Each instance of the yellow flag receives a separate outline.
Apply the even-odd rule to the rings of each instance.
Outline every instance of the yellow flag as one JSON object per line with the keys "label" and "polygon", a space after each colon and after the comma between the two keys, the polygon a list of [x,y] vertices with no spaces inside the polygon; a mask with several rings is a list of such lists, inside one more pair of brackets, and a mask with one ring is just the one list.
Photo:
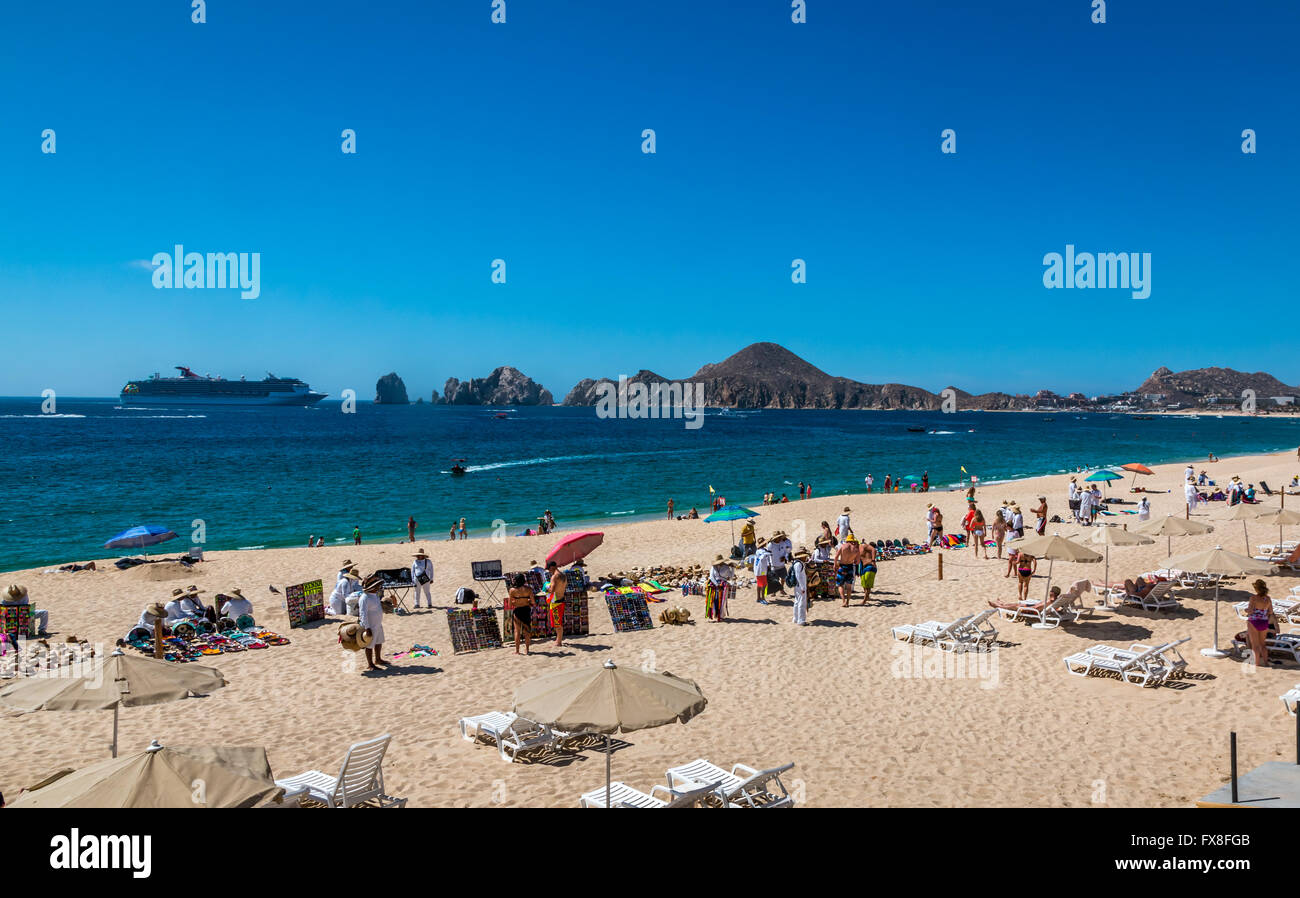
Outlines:
{"label": "yellow flag", "polygon": [[712,494],[716,493],[715,492],[714,488],[710,485],[709,488],[710,493]]}
{"label": "yellow flag", "polygon": [[964,467],[965,466],[960,466],[960,471],[961,469],[962,473],[968,473]]}

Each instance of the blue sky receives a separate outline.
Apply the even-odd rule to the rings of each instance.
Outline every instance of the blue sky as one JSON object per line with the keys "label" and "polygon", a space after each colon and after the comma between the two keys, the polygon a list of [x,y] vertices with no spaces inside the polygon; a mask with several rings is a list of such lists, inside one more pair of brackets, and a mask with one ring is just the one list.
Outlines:
{"label": "blue sky", "polygon": [[[0,395],[114,395],[125,380],[180,364],[233,377],[267,371],[302,377],[334,395],[347,386],[368,398],[378,375],[397,369],[414,395],[512,363],[562,397],[578,378],[652,370],[681,377],[756,340],[778,341],[833,374],[936,388],[1103,391],[1135,386],[1155,367],[1233,366],[1300,382],[1294,332],[1296,206],[1300,199],[1299,8],[1294,2],[1111,2],[1106,25],[1091,24],[1089,0],[949,4],[809,1],[807,25],[790,24],[789,2],[507,2],[508,24],[491,25],[489,1],[358,4],[216,0],[203,26],[190,23],[188,2],[10,4],[0,16],[0,292],[8,363],[0,367]],[[154,290],[145,261],[179,243],[196,252],[261,252],[261,297],[243,301],[234,290]],[[1070,243],[1083,251],[1152,253],[1152,297],[1140,301],[1121,290],[1045,290],[1042,257]],[[807,260],[808,284],[790,283],[791,259]],[[357,130],[358,154],[339,152],[343,128]],[[957,131],[957,154],[939,153],[942,129]],[[1240,152],[1242,129],[1258,132],[1258,154]],[[641,153],[641,129],[657,130],[657,154]],[[506,259],[508,283],[490,283],[492,259]],[[57,131],[57,154],[39,152],[44,128]]]}

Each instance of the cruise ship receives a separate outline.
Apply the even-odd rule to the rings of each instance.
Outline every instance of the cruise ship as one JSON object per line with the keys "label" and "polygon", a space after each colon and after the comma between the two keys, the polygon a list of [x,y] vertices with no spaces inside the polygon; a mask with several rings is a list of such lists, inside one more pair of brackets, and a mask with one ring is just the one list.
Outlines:
{"label": "cruise ship", "polygon": [[180,376],[166,377],[154,373],[150,378],[128,382],[122,389],[120,399],[124,405],[161,405],[172,406],[213,405],[306,406],[319,402],[326,394],[312,391],[309,385],[299,379],[278,377],[270,373],[261,381],[235,380],[196,374],[188,367],[176,366]]}

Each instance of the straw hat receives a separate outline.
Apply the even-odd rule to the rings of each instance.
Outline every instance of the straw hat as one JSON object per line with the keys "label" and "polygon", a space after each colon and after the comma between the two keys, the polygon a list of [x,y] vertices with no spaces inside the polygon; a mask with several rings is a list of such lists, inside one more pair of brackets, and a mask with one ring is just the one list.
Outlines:
{"label": "straw hat", "polygon": [[185,596],[185,590],[179,587],[172,589],[172,598],[179,598]]}
{"label": "straw hat", "polygon": [[373,643],[373,634],[366,636],[366,630],[355,622],[341,624],[338,631],[338,640],[340,645],[351,651],[358,651],[365,648],[369,648]]}
{"label": "straw hat", "polygon": [[26,587],[19,584],[11,584],[7,589],[6,593],[10,599],[17,600],[22,600],[26,599],[28,595],[28,591]]}
{"label": "straw hat", "polygon": [[191,585],[186,588],[185,593],[188,596],[203,594],[204,591],[199,589],[195,585]]}
{"label": "straw hat", "polygon": [[817,546],[827,546],[831,545],[832,541],[829,537],[821,536],[816,539],[815,544]]}
{"label": "straw hat", "polygon": [[793,553],[792,558],[806,560],[810,558],[811,556],[808,550],[804,547],[801,547]]}
{"label": "straw hat", "polygon": [[242,593],[240,589],[236,587],[231,589],[229,594],[242,599],[245,598]]}
{"label": "straw hat", "polygon": [[768,542],[767,538],[758,537],[755,544],[756,548],[762,548],[766,546]]}
{"label": "straw hat", "polygon": [[350,568],[353,563],[350,559],[345,559],[340,563],[340,568],[343,569]]}
{"label": "straw hat", "polygon": [[355,568],[350,568],[344,575],[345,579],[360,581],[361,579]]}
{"label": "straw hat", "polygon": [[167,612],[162,603],[158,602],[155,602],[145,607],[144,611],[156,617],[165,617]]}
{"label": "straw hat", "polygon": [[423,549],[419,549],[412,557],[418,559],[427,559],[428,557],[427,553]]}
{"label": "straw hat", "polygon": [[726,560],[723,555],[719,553],[720,554],[716,554],[712,562],[715,565],[721,563],[725,563]]}
{"label": "straw hat", "polygon": [[844,506],[843,511],[844,513],[848,513],[852,510],[849,506]]}

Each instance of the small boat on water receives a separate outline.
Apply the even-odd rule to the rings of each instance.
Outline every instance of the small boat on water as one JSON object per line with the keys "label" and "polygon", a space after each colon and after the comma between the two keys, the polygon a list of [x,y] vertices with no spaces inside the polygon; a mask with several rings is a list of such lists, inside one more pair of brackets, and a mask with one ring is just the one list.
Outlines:
{"label": "small boat on water", "polygon": [[454,476],[464,476],[467,472],[467,468],[464,463],[468,460],[463,458],[454,459],[454,462],[449,472],[447,472]]}
{"label": "small boat on water", "polygon": [[922,433],[926,432],[924,427],[907,427],[907,432]]}

